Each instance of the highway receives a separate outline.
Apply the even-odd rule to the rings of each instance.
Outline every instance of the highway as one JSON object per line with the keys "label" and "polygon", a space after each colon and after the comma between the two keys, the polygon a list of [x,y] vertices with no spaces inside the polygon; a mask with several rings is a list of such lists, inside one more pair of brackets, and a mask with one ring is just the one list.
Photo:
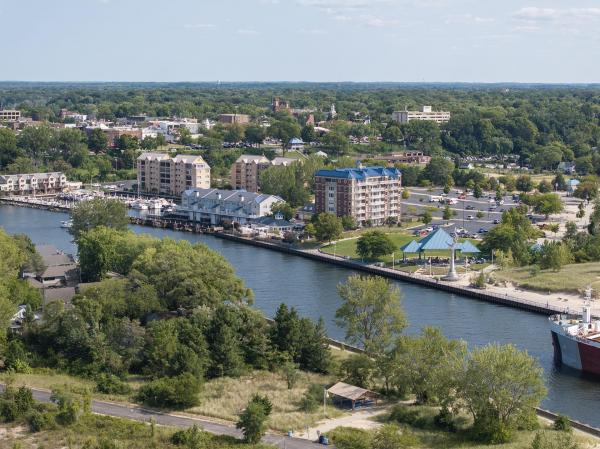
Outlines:
{"label": "highway", "polygon": [[[196,425],[204,430],[213,434],[231,436],[237,438],[242,438],[242,432],[233,426],[218,423],[198,417],[194,417],[187,415],[179,415],[176,413],[165,413],[138,406],[127,404],[122,404],[96,400],[92,400],[92,412],[97,414],[134,420],[144,422],[150,422],[153,417],[157,424],[165,426],[184,428],[190,427]],[[268,434],[263,438],[263,442],[270,444],[283,449],[309,449],[322,448],[323,446],[305,439],[285,437],[280,435]],[[33,395],[34,399],[40,402],[50,402],[50,392],[32,388]],[[4,385],[0,385],[0,390],[4,389]]]}

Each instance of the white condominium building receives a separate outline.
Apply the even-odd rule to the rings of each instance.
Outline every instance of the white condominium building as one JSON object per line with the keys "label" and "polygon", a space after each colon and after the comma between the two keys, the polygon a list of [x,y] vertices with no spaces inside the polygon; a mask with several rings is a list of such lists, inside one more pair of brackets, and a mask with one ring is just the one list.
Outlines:
{"label": "white condominium building", "polygon": [[140,191],[144,192],[177,196],[182,194],[186,190],[193,188],[210,188],[210,167],[201,156],[193,155],[179,155],[172,158],[167,153],[148,152],[139,156],[137,160],[137,180]]}
{"label": "white condominium building", "polygon": [[67,179],[65,174],[61,172],[53,172],[49,173],[16,174],[12,175],[0,175],[0,193],[4,194],[8,193],[17,195],[34,194],[38,193],[41,194],[62,192],[68,185]]}
{"label": "white condominium building", "polygon": [[402,123],[407,123],[412,120],[434,121],[439,124],[449,121],[451,116],[450,112],[444,111],[432,111],[432,106],[423,106],[421,111],[410,111],[406,110],[402,111],[394,111],[392,115],[393,122]]}

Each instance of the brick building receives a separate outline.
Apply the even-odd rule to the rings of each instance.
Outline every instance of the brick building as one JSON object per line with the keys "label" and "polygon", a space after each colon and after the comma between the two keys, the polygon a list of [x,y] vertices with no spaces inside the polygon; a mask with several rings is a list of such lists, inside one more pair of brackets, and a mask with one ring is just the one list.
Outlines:
{"label": "brick building", "polygon": [[374,225],[383,225],[388,218],[399,219],[401,214],[401,172],[395,168],[371,167],[364,168],[359,164],[357,168],[348,168],[329,170],[319,170],[315,175],[315,213],[329,212],[339,216],[353,216],[360,225],[364,225],[368,222]]}

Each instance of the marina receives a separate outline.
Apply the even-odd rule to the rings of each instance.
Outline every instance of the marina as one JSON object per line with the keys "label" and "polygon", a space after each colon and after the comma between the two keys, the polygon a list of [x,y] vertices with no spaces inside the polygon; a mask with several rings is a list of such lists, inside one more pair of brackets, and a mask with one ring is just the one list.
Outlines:
{"label": "marina", "polygon": [[[447,337],[464,339],[471,347],[494,342],[502,344],[511,343],[521,349],[525,349],[538,360],[544,369],[549,394],[542,404],[544,409],[567,415],[589,425],[600,426],[600,416],[597,405],[600,400],[600,381],[566,366],[555,366],[547,315],[532,313],[496,303],[488,303],[455,293],[428,288],[418,284],[395,280],[403,294],[403,304],[410,324],[407,333],[416,333],[424,326],[436,326],[441,328]],[[215,237],[209,234],[196,234],[192,232],[178,232],[170,229],[132,225],[131,230],[162,238],[166,237],[204,243],[227,258],[238,274],[255,293],[254,306],[271,318],[282,301],[295,307],[301,315],[316,319],[320,316],[324,317],[329,336],[338,340],[344,340],[343,331],[334,324],[335,311],[341,302],[335,286],[357,271],[340,265],[326,264],[317,260]],[[69,219],[69,214],[6,205],[0,207],[0,225],[10,233],[27,233],[35,243],[50,243],[67,252],[76,253],[76,249],[67,230],[61,227],[61,222]]]}

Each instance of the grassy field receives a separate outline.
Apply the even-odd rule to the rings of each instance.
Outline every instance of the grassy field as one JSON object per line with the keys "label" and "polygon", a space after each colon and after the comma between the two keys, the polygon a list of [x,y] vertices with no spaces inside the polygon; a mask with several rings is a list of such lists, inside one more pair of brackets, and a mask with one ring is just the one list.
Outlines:
{"label": "grassy field", "polygon": [[[4,424],[0,425],[0,449],[53,449],[57,448],[80,449],[104,448],[109,449],[128,449],[151,448],[171,449],[180,448],[186,446],[177,446],[170,442],[170,437],[177,429],[159,426],[155,426],[153,431],[150,425],[133,421],[96,415],[82,416],[76,423],[66,427],[56,426],[56,428],[34,433],[29,432],[25,426],[21,426]],[[248,445],[229,437],[216,436],[206,433],[202,433],[203,446],[193,446],[199,448],[230,449],[234,447],[241,449],[259,449],[267,446],[260,446]]]}
{"label": "grassy field", "polygon": [[[324,418],[321,407],[315,413],[305,413],[299,409],[299,402],[310,383],[316,383],[324,385],[334,380],[330,377],[307,373],[302,373],[301,377],[294,388],[288,391],[286,383],[280,374],[263,371],[256,371],[250,375],[235,379],[231,378],[214,379],[206,383],[201,394],[201,404],[187,411],[205,416],[210,416],[227,420],[235,421],[239,412],[244,408],[253,394],[258,393],[267,395],[273,404],[273,410],[268,422],[269,428],[285,432],[291,429],[298,430],[311,425]],[[329,407],[326,414],[330,417],[341,416],[344,412]]]}
{"label": "grassy field", "polygon": [[577,293],[581,292],[591,285],[594,290],[600,289],[600,263],[596,262],[591,263],[573,264],[564,266],[558,273],[550,270],[543,270],[532,276],[531,267],[526,267],[512,268],[494,272],[493,277],[499,281],[506,281],[511,282],[523,288],[538,291],[562,292]]}

